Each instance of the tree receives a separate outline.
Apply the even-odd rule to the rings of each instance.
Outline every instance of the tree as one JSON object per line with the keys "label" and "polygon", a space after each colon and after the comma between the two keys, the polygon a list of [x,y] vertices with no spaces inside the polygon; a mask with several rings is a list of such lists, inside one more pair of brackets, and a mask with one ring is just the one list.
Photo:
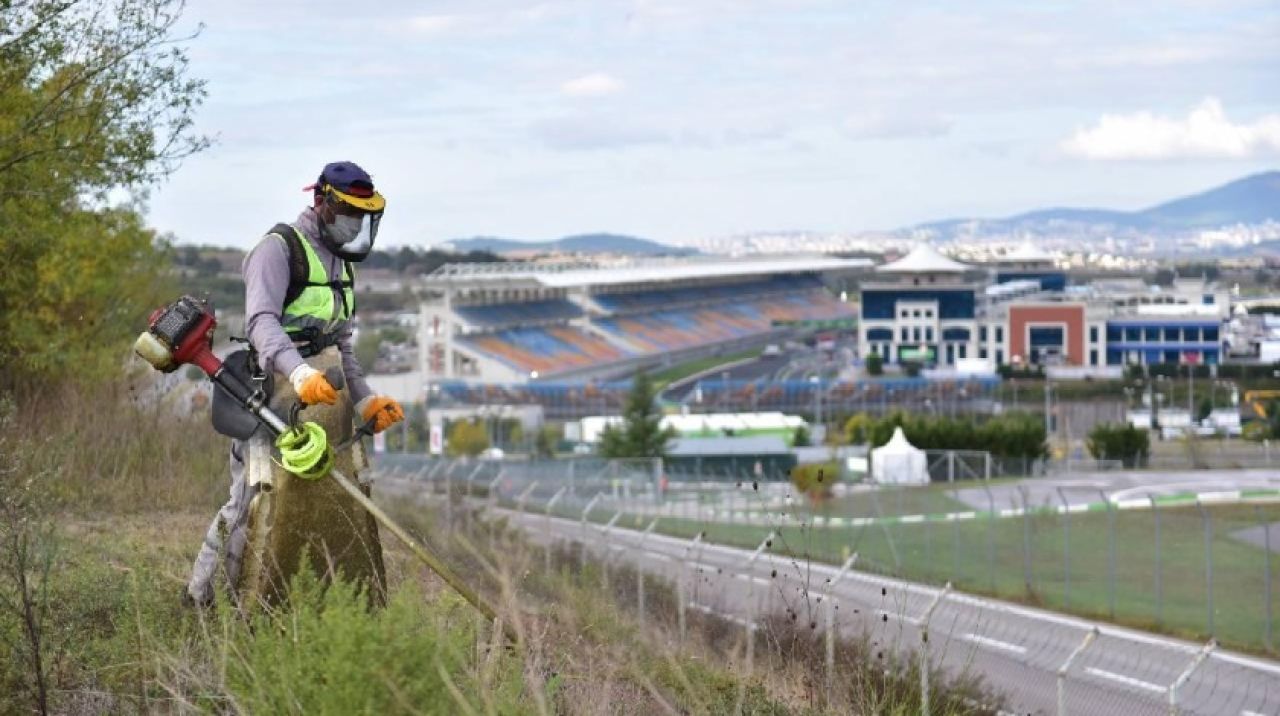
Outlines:
{"label": "tree", "polygon": [[485,426],[477,420],[462,420],[455,422],[450,426],[447,437],[447,453],[452,456],[478,456],[490,447],[490,442]]}
{"label": "tree", "polygon": [[1203,398],[1199,401],[1195,418],[1198,421],[1202,421],[1208,418],[1211,414],[1213,410],[1213,402],[1208,398]]}
{"label": "tree", "polygon": [[174,291],[162,279],[168,245],[145,227],[139,214],[129,203],[111,206],[123,197],[142,198],[147,187],[175,170],[181,160],[209,144],[192,130],[194,112],[205,96],[203,82],[187,78],[187,55],[173,31],[183,7],[181,0],[14,0],[0,12],[0,198],[0,226],[4,226],[5,270],[0,271],[0,389],[33,388],[72,377],[93,381],[119,369],[119,356],[149,310]]}
{"label": "tree", "polygon": [[1119,460],[1127,468],[1139,467],[1145,464],[1149,454],[1149,432],[1129,424],[1112,424],[1102,423],[1095,426],[1089,433],[1086,440],[1086,448],[1095,459],[1106,460]]}
{"label": "tree", "polygon": [[537,433],[535,439],[534,451],[538,457],[549,458],[554,458],[556,443],[559,437],[555,428],[548,425],[542,427]]}
{"label": "tree", "polygon": [[869,441],[875,420],[865,413],[859,413],[850,417],[844,426],[844,436],[847,444],[858,445],[864,444]]}
{"label": "tree", "polygon": [[673,428],[661,426],[661,416],[656,405],[656,392],[651,378],[645,372],[636,375],[624,408],[622,425],[610,425],[602,432],[600,451],[603,456],[609,458],[640,458],[665,457],[668,443],[676,434]]}
{"label": "tree", "polygon": [[793,447],[807,447],[811,446],[812,441],[808,426],[802,425],[795,429],[793,436]]}
{"label": "tree", "polygon": [[866,357],[865,365],[867,374],[871,376],[879,376],[883,374],[883,359],[878,353],[872,352]]}

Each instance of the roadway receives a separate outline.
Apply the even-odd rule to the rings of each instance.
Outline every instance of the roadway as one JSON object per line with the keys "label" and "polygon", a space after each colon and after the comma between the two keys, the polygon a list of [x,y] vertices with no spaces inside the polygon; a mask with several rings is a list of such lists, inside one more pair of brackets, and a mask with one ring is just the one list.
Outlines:
{"label": "roadway", "polygon": [[1280,472],[1273,470],[1205,470],[1176,471],[1107,471],[1080,473],[1060,478],[1033,478],[1012,483],[1000,482],[986,487],[965,487],[954,490],[952,495],[974,509],[987,510],[993,500],[997,509],[1023,506],[1024,497],[1033,506],[1059,506],[1063,500],[1072,505],[1102,502],[1104,498],[1116,502],[1177,493],[1227,491],[1243,489],[1280,489]]}
{"label": "roadway", "polygon": [[[1193,661],[1201,645],[999,601],[953,592],[938,604],[930,628],[933,660],[951,675],[979,674],[989,686],[1006,695],[1017,713],[1057,713],[1057,671],[1093,628],[1100,628],[1100,636],[1078,656],[1069,673],[1064,694],[1070,713],[1129,714],[1168,714],[1168,688]],[[940,591],[935,588],[853,571],[831,588],[826,585],[838,576],[838,568],[764,553],[752,564],[749,551],[668,537],[615,528],[605,537],[602,526],[506,510],[497,510],[537,543],[579,541],[599,557],[608,552],[611,560],[628,562],[645,572],[669,580],[685,579],[691,608],[745,621],[768,611],[796,610],[802,619],[823,625],[833,599],[819,599],[828,588],[835,598],[836,630],[849,637],[866,633],[874,646],[913,654],[922,642],[918,618]],[[1216,650],[1177,691],[1182,712],[1242,716],[1280,713],[1280,663]]]}

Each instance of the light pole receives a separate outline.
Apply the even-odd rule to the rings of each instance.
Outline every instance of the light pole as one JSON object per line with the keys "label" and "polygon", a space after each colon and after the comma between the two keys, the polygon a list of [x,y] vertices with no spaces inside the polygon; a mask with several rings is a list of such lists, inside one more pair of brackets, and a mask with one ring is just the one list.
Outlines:
{"label": "light pole", "polygon": [[1045,402],[1044,409],[1045,413],[1044,420],[1045,424],[1046,438],[1048,438],[1052,433],[1051,393],[1052,389],[1051,382],[1046,375],[1044,386],[1044,398]]}
{"label": "light pole", "polygon": [[822,425],[821,402],[821,394],[820,377],[816,376],[810,376],[809,381],[813,387],[815,408],[815,425]]}
{"label": "light pole", "polygon": [[1195,414],[1194,405],[1194,373],[1195,365],[1189,362],[1188,367],[1188,406],[1189,420],[1194,428],[1194,418]]}

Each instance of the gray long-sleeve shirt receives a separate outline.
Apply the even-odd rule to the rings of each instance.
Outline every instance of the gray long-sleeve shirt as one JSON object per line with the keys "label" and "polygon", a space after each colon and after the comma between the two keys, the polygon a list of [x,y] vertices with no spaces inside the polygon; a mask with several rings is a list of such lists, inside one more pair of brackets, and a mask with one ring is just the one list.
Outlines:
{"label": "gray long-sleeve shirt", "polygon": [[[290,275],[287,245],[278,237],[268,234],[244,259],[242,270],[246,288],[245,301],[246,329],[249,340],[258,352],[260,364],[264,371],[274,371],[286,377],[304,361],[282,327],[281,318]],[[339,321],[337,327],[342,363],[350,398],[354,404],[371,394],[362,369],[355,357],[351,333],[351,321]],[[303,211],[293,225],[304,235],[325,267],[328,280],[338,280],[342,277],[343,261],[318,242],[319,219],[309,207]],[[340,298],[335,295],[335,302],[340,305]]]}

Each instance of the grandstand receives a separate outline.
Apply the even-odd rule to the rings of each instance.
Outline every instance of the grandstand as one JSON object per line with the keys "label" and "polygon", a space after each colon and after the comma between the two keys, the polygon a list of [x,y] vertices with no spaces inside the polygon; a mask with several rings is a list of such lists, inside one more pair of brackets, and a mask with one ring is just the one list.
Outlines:
{"label": "grandstand", "polygon": [[605,265],[586,263],[558,264],[449,264],[430,274],[425,281],[419,331],[423,372],[429,382],[460,381],[473,384],[516,385],[539,381],[573,382],[610,379],[646,367],[667,364],[725,350],[764,344],[790,330],[781,326],[801,321],[850,320],[857,314],[825,288],[824,275],[848,274],[870,266],[866,260],[797,257],[779,260],[685,260]]}

